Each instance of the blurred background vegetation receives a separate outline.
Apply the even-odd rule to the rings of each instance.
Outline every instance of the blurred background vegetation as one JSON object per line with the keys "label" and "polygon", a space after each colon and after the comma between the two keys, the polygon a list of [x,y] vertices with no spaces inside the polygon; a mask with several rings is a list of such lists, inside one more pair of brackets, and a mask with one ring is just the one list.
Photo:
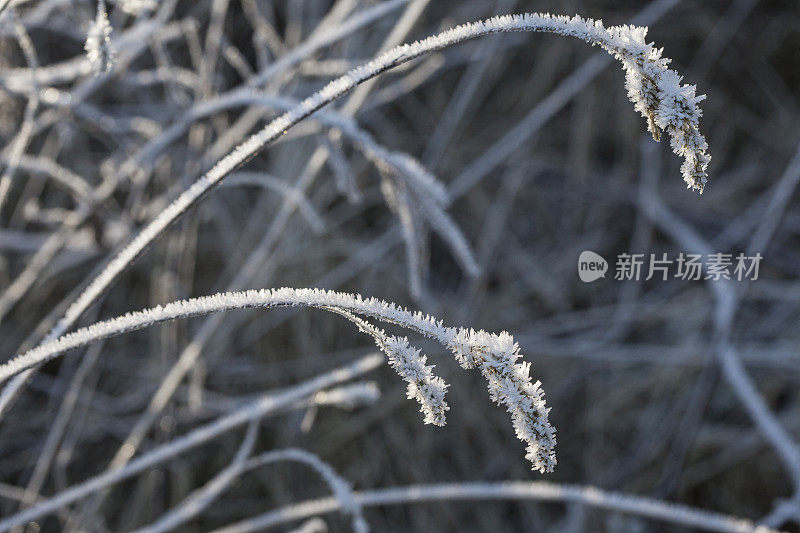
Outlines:
{"label": "blurred background vegetation", "polygon": [[[381,196],[381,173],[346,138],[307,120],[246,165],[246,170],[267,173],[293,186],[313,171],[304,195],[325,223],[315,231],[283,195],[264,187],[222,185],[155,243],[84,318],[84,323],[187,297],[222,291],[249,267],[243,287],[323,287],[375,296],[429,312],[450,324],[514,333],[544,388],[558,434],[558,468],[547,480],[584,484],[677,502],[757,520],[794,493],[787,467],[753,422],[719,364],[720,336],[733,346],[768,407],[796,445],[800,435],[800,214],[796,189],[800,166],[800,4],[769,0],[529,1],[439,0],[406,4],[312,53],[261,87],[267,92],[300,99],[321,87],[328,79],[374,56],[406,12],[412,15],[400,43],[500,12],[546,11],[650,26],[649,37],[706,99],[701,124],[713,155],[705,194],[687,191],[666,141],[656,145],[626,97],[621,69],[602,52],[575,40],[540,34],[507,34],[469,42],[388,72],[364,96],[353,117],[384,146],[418,157],[454,194],[449,212],[471,243],[482,269],[478,278],[467,277],[439,237],[419,227],[423,290],[412,297],[401,227]],[[20,167],[0,216],[0,290],[7,291],[51,237],[57,244],[22,295],[8,303],[0,327],[4,358],[36,342],[96,267],[214,161],[275,113],[270,109],[237,106],[196,122],[177,140],[127,176],[121,165],[193,107],[246,83],[249,76],[373,5],[367,1],[182,1],[132,58],[123,43],[114,71],[98,78],[77,68],[96,5],[85,1],[32,0],[16,6],[46,74],[28,156],[57,162],[96,188],[111,182],[113,191],[104,200],[85,205],[38,171]],[[0,424],[0,515],[14,513],[55,424],[65,425],[38,493],[49,496],[106,469],[173,364],[188,347],[202,353],[137,450],[145,451],[200,426],[264,391],[284,388],[373,351],[370,341],[341,319],[312,311],[255,310],[168,324],[117,338],[43,367]],[[258,450],[296,446],[318,453],[358,489],[421,483],[541,478],[531,472],[505,413],[489,403],[480,375],[462,372],[442,348],[419,341],[451,387],[447,427],[423,426],[415,404],[405,399],[404,384],[385,366],[369,375],[383,391],[376,403],[351,410],[323,406],[297,408],[260,422]],[[524,502],[419,503],[366,510],[374,531],[673,531],[670,526],[571,504]],[[243,429],[203,445],[40,524],[43,529],[125,530],[151,522],[225,467],[242,441]],[[761,252],[759,280],[733,284],[739,296],[729,333],[714,325],[719,304],[709,282],[677,280],[579,282],[576,267],[579,252],[592,249],[613,263],[619,253],[692,253],[692,231],[717,253]],[[206,530],[295,501],[327,494],[326,487],[303,466],[279,463],[245,475],[185,530]],[[20,129],[30,88],[24,58],[5,15],[0,42],[0,134],[5,149]],[[114,39],[152,16],[146,9],[138,18],[109,3]],[[337,168],[354,178],[362,198],[354,202],[337,183]],[[781,524],[794,532],[800,527],[800,505]],[[347,518],[329,516],[331,531],[348,528]],[[261,245],[266,259],[247,262]],[[66,416],[58,410],[67,400],[75,403]]]}

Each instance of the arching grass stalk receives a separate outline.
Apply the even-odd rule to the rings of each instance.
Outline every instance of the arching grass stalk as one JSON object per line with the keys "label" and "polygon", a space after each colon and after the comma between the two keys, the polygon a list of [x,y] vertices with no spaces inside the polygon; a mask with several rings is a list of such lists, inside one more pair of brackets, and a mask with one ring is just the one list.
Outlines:
{"label": "arching grass stalk", "polygon": [[335,312],[352,320],[364,331],[372,336],[389,357],[390,364],[409,384],[409,396],[419,401],[427,423],[444,425],[444,412],[448,409],[443,397],[447,386],[441,379],[432,375],[424,357],[403,338],[390,337],[364,320],[371,319],[398,325],[434,339],[452,351],[458,362],[466,369],[477,368],[487,381],[490,398],[509,412],[518,438],[526,443],[527,458],[531,461],[534,469],[544,473],[553,471],[556,463],[555,450],[555,429],[550,425],[543,392],[538,381],[533,382],[529,376],[530,362],[517,362],[521,357],[519,347],[508,333],[493,334],[482,330],[448,327],[429,315],[408,310],[378,299],[318,289],[281,288],[219,294],[175,302],[96,323],[43,344],[0,366],[0,382],[76,348],[130,331],[142,329],[160,322],[235,309],[262,307],[268,308],[294,306],[312,307]]}

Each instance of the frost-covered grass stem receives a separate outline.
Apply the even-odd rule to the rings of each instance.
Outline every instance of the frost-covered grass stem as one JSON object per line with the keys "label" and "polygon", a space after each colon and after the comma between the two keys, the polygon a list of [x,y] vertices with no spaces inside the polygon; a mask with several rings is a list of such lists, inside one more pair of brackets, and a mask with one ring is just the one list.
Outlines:
{"label": "frost-covered grass stem", "polygon": [[[510,415],[518,438],[526,443],[527,458],[538,472],[552,472],[555,466],[555,430],[550,424],[540,383],[530,381],[530,363],[517,362],[520,358],[519,348],[509,333],[494,334],[482,331],[444,326],[441,321],[420,312],[413,312],[383,300],[318,289],[280,288],[218,294],[176,302],[97,323],[38,346],[0,366],[0,382],[71,350],[101,339],[144,328],[160,322],[235,309],[262,307],[268,308],[292,306],[311,307],[358,315],[401,326],[436,340],[451,350],[463,368],[477,368],[486,378],[491,399],[506,408]],[[446,405],[443,398],[446,387],[443,381],[432,376],[424,358],[403,339],[387,337],[377,329],[372,332],[389,355],[390,363],[410,384],[409,395],[421,403],[426,422],[443,424]]]}

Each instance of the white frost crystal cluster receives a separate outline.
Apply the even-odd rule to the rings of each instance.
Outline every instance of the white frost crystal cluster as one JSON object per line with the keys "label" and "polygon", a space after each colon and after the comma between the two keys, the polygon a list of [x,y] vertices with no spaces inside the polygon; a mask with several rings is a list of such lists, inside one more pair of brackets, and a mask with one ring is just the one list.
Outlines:
{"label": "white frost crystal cluster", "polygon": [[580,38],[609,52],[621,62],[626,74],[626,87],[628,95],[634,106],[648,122],[648,129],[656,141],[660,140],[662,130],[669,135],[674,153],[684,158],[681,170],[686,186],[702,193],[707,181],[706,170],[711,158],[707,152],[708,144],[699,129],[699,119],[703,113],[698,104],[705,99],[705,95],[696,95],[696,85],[681,84],[683,78],[668,66],[671,60],[662,56],[663,48],[656,48],[646,41],[647,28],[629,25],[613,26],[605,29],[602,21],[572,17],[535,14],[522,14],[514,17],[516,24],[522,23],[533,28],[541,27],[540,31],[548,31]]}
{"label": "white frost crystal cluster", "polygon": [[660,140],[662,130],[670,135],[671,147],[676,154],[684,158],[681,171],[687,186],[702,193],[707,180],[706,170],[711,158],[707,152],[708,144],[699,130],[699,119],[703,113],[698,104],[705,99],[705,95],[696,95],[696,85],[681,84],[682,78],[677,72],[667,67],[671,60],[662,56],[663,50],[645,42],[647,27],[619,26],[605,30],[612,34],[614,48],[601,45],[613,53],[622,61],[626,74],[626,86],[629,98],[648,123],[648,129],[656,141]]}
{"label": "white frost crystal cluster", "polygon": [[444,426],[446,422],[445,412],[450,409],[445,400],[445,394],[448,386],[442,378],[433,375],[432,371],[434,367],[426,364],[427,358],[420,350],[410,346],[407,338],[392,336],[387,338],[385,346],[389,361],[389,365],[407,382],[407,398],[415,400],[420,404],[420,411],[424,416],[424,423],[440,426]]}
{"label": "white frost crystal cluster", "polygon": [[552,472],[556,464],[555,449],[556,442],[555,429],[550,424],[548,418],[550,408],[546,407],[540,381],[532,382],[529,374],[531,363],[520,360],[519,346],[508,332],[493,334],[483,331],[468,330],[463,328],[456,331],[450,344],[451,348],[460,364],[467,369],[477,368],[487,381],[490,398],[499,405],[503,405],[510,414],[517,437],[526,443],[526,458],[532,462],[534,469],[543,473]]}

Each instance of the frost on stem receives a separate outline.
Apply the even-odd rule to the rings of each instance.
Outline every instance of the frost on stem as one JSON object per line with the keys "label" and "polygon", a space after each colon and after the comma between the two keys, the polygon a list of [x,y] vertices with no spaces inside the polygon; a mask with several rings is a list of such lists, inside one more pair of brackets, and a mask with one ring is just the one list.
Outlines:
{"label": "frost on stem", "polygon": [[549,423],[549,409],[546,405],[540,381],[532,382],[529,374],[531,365],[528,361],[517,362],[521,357],[518,345],[509,333],[492,334],[482,330],[478,331],[461,328],[455,334],[449,344],[458,362],[466,369],[477,368],[487,381],[490,398],[499,405],[504,406],[511,416],[513,425],[518,438],[526,443],[526,458],[533,463],[534,470],[542,472],[552,472],[556,464],[556,459],[554,449],[556,444],[555,429]]}
{"label": "frost on stem", "polygon": [[575,37],[602,48],[621,62],[626,73],[626,86],[629,96],[635,107],[648,122],[648,128],[655,140],[659,141],[662,130],[670,136],[672,150],[684,159],[681,170],[688,187],[702,192],[707,180],[706,170],[711,158],[707,151],[708,145],[699,130],[699,122],[702,112],[698,105],[706,96],[697,94],[695,85],[681,85],[682,77],[668,66],[671,60],[662,56],[662,50],[645,41],[648,28],[627,25],[607,27],[599,20],[535,13],[503,15],[480,21],[463,24],[417,42],[394,48],[331,83],[318,94],[324,98],[337,93],[345,86],[357,84],[358,80],[368,78],[385,69],[430,51],[443,49],[453,44],[491,33],[514,31],[546,32]]}
{"label": "frost on stem", "polygon": [[534,13],[516,15],[505,15],[457,27],[410,46],[430,46],[429,41],[459,41],[490,32],[521,31],[549,32],[579,38],[604,49],[621,62],[626,74],[626,88],[635,108],[648,121],[648,129],[656,141],[660,140],[661,131],[665,131],[670,136],[672,150],[684,159],[681,171],[687,186],[702,193],[707,180],[706,170],[711,158],[707,152],[708,146],[704,137],[699,130],[699,118],[703,115],[698,103],[705,99],[705,95],[696,95],[696,86],[681,84],[682,78],[676,71],[668,68],[671,59],[662,57],[663,50],[645,41],[648,28],[629,25],[614,26],[605,28],[601,20],[584,19],[577,15],[573,17]]}
{"label": "frost on stem", "polygon": [[663,48],[657,48],[645,41],[648,28],[626,25],[604,28],[602,21],[585,20],[578,16],[572,18],[543,15],[523,15],[523,18],[549,18],[562,27],[558,33],[572,34],[604,49],[621,61],[626,74],[626,89],[635,109],[647,120],[649,130],[655,140],[659,141],[663,130],[669,135],[674,153],[684,158],[681,170],[686,186],[702,193],[707,181],[706,170],[711,158],[707,152],[708,144],[699,129],[699,118],[703,115],[698,103],[705,99],[705,95],[696,95],[696,85],[681,85],[682,77],[675,71],[668,68],[671,59],[662,57]]}
{"label": "frost on stem", "polygon": [[445,400],[445,394],[448,386],[442,378],[432,374],[433,365],[426,365],[427,358],[420,350],[410,346],[407,337],[386,337],[385,348],[389,360],[389,364],[407,383],[407,398],[416,400],[420,405],[420,411],[424,416],[423,420],[425,424],[444,426],[446,422],[445,412],[450,409]]}
{"label": "frost on stem", "polygon": [[698,104],[705,99],[705,95],[696,95],[696,86],[681,84],[682,78],[677,72],[667,67],[671,60],[662,56],[663,50],[645,42],[647,27],[621,26],[609,29],[625,46],[626,54],[617,54],[624,66],[626,73],[626,86],[629,98],[648,123],[648,129],[656,141],[660,140],[662,130],[669,134],[673,152],[684,158],[681,171],[687,186],[702,193],[707,180],[706,170],[711,158],[707,152],[708,144],[699,130],[699,119],[703,113]]}
{"label": "frost on stem", "polygon": [[443,379],[433,374],[434,365],[426,365],[427,357],[419,350],[410,345],[407,337],[388,336],[384,331],[350,312],[332,306],[330,310],[347,318],[356,324],[362,332],[369,334],[373,337],[378,347],[387,355],[389,364],[402,379],[407,382],[407,398],[415,400],[420,404],[420,412],[424,415],[423,419],[424,423],[442,426],[446,424],[445,412],[449,410],[445,397],[448,386]]}
{"label": "frost on stem", "polygon": [[313,307],[343,315],[357,324],[362,331],[370,334],[389,357],[390,365],[409,383],[408,394],[421,403],[426,422],[435,424],[444,422],[446,383],[432,374],[432,367],[426,364],[427,358],[410,346],[406,338],[390,337],[366,320],[372,319],[396,325],[430,337],[451,350],[462,367],[478,369],[487,381],[490,397],[510,413],[517,436],[526,443],[527,457],[538,472],[552,472],[556,464],[555,450],[555,429],[550,425],[543,392],[538,381],[532,383],[529,363],[520,361],[519,347],[508,333],[493,334],[486,332],[444,326],[441,321],[420,312],[412,312],[393,303],[373,298],[319,289],[280,288],[218,294],[175,302],[142,311],[131,313],[77,330],[40,345],[0,366],[0,382],[73,349],[126,332],[145,328],[156,323],[234,309],[259,307],[270,308],[288,306]]}
{"label": "frost on stem", "polygon": [[113,66],[115,53],[110,38],[112,29],[108,17],[105,0],[100,0],[97,5],[97,11],[96,16],[89,29],[84,49],[96,75],[109,72]]}

